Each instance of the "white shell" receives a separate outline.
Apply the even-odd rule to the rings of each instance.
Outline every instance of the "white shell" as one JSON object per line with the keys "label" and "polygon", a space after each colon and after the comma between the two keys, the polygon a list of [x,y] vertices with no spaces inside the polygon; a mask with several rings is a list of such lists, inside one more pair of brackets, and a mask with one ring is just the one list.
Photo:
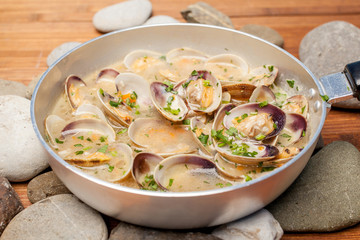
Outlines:
{"label": "white shell", "polygon": [[256,86],[260,86],[263,85],[268,86],[272,84],[275,80],[277,76],[278,72],[278,68],[274,66],[270,65],[264,65],[259,67],[258,67],[251,70],[247,77],[247,81],[252,84]]}
{"label": "white shell", "polygon": [[56,115],[50,115],[46,117],[45,122],[45,130],[48,137],[49,143],[53,148],[56,148],[57,144],[55,140],[55,138],[60,137],[60,136],[61,135],[57,136],[65,126],[66,125],[66,121],[60,117]]}
{"label": "white shell", "polygon": [[107,120],[104,114],[101,110],[101,109],[94,105],[85,103],[79,106],[73,113],[73,115],[78,116],[81,118],[97,118],[103,120],[105,123]]}

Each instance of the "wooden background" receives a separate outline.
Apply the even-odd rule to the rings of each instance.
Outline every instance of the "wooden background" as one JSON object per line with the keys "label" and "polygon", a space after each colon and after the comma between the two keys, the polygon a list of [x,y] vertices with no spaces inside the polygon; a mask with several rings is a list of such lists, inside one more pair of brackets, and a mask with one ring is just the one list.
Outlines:
{"label": "wooden background", "polygon": [[[20,82],[27,84],[36,76],[43,73],[47,69],[46,58],[53,49],[64,42],[73,41],[84,42],[100,35],[94,28],[92,24],[92,16],[103,7],[119,2],[114,0],[0,0],[0,78]],[[231,17],[236,29],[246,24],[259,24],[268,26],[278,31],[283,37],[285,41],[284,48],[298,58],[298,49],[302,38],[312,29],[324,23],[335,20],[343,20],[360,27],[360,0],[221,0],[205,0],[205,1]],[[335,140],[343,140],[351,142],[360,150],[360,116],[359,111],[331,110],[322,133],[326,145]],[[151,0],[153,7],[153,15],[169,15],[184,23],[180,11],[197,0]],[[351,228],[335,233],[302,234],[286,233],[282,239],[360,239],[360,224]],[[20,196],[25,207],[29,206],[26,190],[27,183],[13,183],[14,187]],[[115,220],[107,219],[111,227],[117,224]]]}

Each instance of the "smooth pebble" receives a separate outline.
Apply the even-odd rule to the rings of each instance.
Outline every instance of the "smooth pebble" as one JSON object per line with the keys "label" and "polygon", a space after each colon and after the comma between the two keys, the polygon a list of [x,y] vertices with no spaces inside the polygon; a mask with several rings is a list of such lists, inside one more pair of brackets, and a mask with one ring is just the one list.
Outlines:
{"label": "smooth pebble", "polygon": [[23,97],[27,96],[26,95],[26,86],[23,84],[19,82],[0,79],[0,96],[5,95],[17,95]]}
{"label": "smooth pebble", "polygon": [[253,24],[249,24],[245,25],[239,29],[241,31],[258,37],[268,41],[280,47],[283,47],[284,41],[283,37],[275,30],[269,27],[261,25]]}
{"label": "smooth pebble", "polygon": [[53,49],[51,53],[48,55],[47,60],[47,64],[49,67],[54,63],[61,57],[68,52],[81,44],[81,42],[66,42]]}
{"label": "smooth pebble", "polygon": [[174,23],[179,23],[179,21],[172,17],[164,15],[157,15],[159,16],[154,16],[148,19],[143,25],[152,25],[157,24]]}

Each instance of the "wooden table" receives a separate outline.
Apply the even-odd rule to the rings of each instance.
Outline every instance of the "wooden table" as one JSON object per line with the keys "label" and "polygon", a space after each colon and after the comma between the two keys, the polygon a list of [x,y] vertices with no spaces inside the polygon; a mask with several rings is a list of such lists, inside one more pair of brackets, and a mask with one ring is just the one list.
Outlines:
{"label": "wooden table", "polygon": [[[47,70],[46,59],[51,50],[64,42],[77,41],[84,42],[100,35],[92,25],[92,18],[96,11],[104,7],[119,2],[114,0],[0,0],[0,78],[20,82],[27,84],[36,76]],[[231,17],[236,29],[248,23],[265,25],[275,29],[283,36],[285,43],[284,48],[297,57],[300,42],[307,32],[324,23],[335,20],[343,20],[360,27],[360,0],[354,0],[221,0],[207,0],[205,1]],[[327,118],[322,134],[325,144],[338,140],[343,140],[351,142],[360,150],[360,114],[356,111],[332,110]],[[169,15],[184,23],[180,11],[196,1],[192,0],[151,0],[153,7],[153,15]],[[286,233],[282,239],[360,239],[360,225],[336,233],[304,234]],[[25,207],[30,205],[26,191],[27,183],[13,183],[14,187],[20,196]],[[115,220],[110,220],[110,226],[116,224]]]}

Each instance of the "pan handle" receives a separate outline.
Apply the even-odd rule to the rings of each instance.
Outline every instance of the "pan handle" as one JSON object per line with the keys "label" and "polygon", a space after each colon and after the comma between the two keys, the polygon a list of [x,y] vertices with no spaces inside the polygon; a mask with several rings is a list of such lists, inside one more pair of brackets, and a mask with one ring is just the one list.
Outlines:
{"label": "pan handle", "polygon": [[347,100],[352,98],[356,98],[360,101],[360,61],[356,62],[350,63],[346,65],[343,72],[336,73],[322,77],[320,80],[322,86],[325,93],[325,98],[329,104]]}

